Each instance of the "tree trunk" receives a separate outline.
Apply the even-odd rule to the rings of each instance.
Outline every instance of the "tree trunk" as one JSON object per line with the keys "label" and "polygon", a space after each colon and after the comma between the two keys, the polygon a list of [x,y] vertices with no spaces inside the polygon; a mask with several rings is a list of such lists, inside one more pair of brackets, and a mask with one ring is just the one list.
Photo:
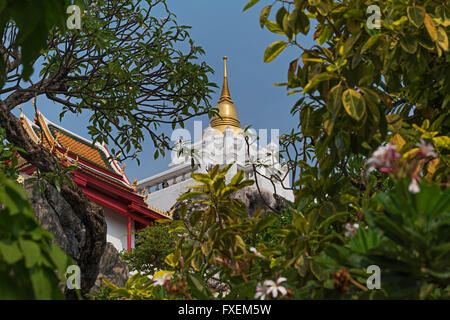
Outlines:
{"label": "tree trunk", "polygon": [[[65,183],[61,187],[61,195],[69,204],[75,213],[85,226],[86,230],[86,243],[82,250],[80,260],[77,262],[81,270],[81,292],[83,296],[88,293],[90,289],[94,284],[99,272],[99,263],[106,244],[106,223],[102,207],[98,206],[87,198],[76,184],[72,188]],[[57,160],[45,147],[37,145],[28,135],[19,120],[10,112],[11,108],[3,102],[1,102],[0,111],[0,124],[6,131],[8,141],[27,152],[20,153],[23,158],[43,172],[54,172],[57,166]],[[73,299],[77,299],[74,290],[65,290],[66,298]]]}

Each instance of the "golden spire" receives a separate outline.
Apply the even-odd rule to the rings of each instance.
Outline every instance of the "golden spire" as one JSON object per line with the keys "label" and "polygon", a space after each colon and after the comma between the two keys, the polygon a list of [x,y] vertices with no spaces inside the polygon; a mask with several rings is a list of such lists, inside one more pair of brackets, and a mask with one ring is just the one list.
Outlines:
{"label": "golden spire", "polygon": [[219,102],[223,101],[224,100],[229,100],[232,102],[230,93],[229,91],[227,73],[227,63],[226,65],[227,57],[225,56],[223,57],[224,63],[224,75],[223,86],[220,99],[219,98]]}
{"label": "golden spire", "polygon": [[220,117],[216,116],[211,119],[210,126],[215,129],[219,130],[223,132],[226,127],[230,126],[234,131],[238,131],[242,128],[239,120],[237,110],[230,95],[228,84],[227,70],[227,66],[226,62],[228,57],[223,57],[224,63],[224,75],[223,86],[220,99],[219,99],[217,107],[218,108]]}

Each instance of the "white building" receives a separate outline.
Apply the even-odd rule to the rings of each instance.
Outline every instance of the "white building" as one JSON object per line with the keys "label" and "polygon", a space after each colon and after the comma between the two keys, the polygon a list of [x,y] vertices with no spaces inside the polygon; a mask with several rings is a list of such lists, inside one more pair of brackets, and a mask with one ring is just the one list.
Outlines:
{"label": "white building", "polygon": [[[169,212],[175,203],[178,197],[186,192],[189,187],[198,183],[189,176],[193,172],[207,172],[208,169],[217,164],[222,165],[233,163],[226,178],[229,182],[238,170],[243,170],[246,178],[255,180],[253,164],[257,166],[259,189],[275,193],[293,202],[294,197],[292,191],[286,188],[290,186],[290,178],[285,165],[279,163],[278,148],[278,136],[272,136],[269,145],[257,147],[257,143],[262,143],[255,139],[254,131],[244,131],[241,126],[236,108],[229,92],[226,62],[226,57],[224,57],[224,78],[222,92],[217,106],[220,117],[213,117],[209,125],[203,132],[200,139],[191,145],[182,140],[178,141],[172,153],[172,159],[168,170],[137,182],[137,192],[149,193],[146,202],[159,211]],[[171,139],[176,140],[181,136],[185,136],[182,129],[178,129],[179,135],[175,131]],[[196,166],[192,167],[192,157]],[[273,178],[274,174],[281,179]],[[272,176],[272,182],[267,178]]]}

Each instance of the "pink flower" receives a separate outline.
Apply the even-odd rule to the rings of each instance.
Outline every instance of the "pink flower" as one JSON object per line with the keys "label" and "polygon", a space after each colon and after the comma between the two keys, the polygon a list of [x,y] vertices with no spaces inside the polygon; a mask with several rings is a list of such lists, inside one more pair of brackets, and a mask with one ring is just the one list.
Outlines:
{"label": "pink flower", "polygon": [[392,172],[397,165],[397,160],[401,158],[400,154],[396,152],[396,146],[389,143],[385,146],[380,146],[372,155],[367,161],[368,169],[368,174],[375,170],[378,170],[382,172],[388,173]]}
{"label": "pink flower", "polygon": [[437,156],[437,155],[432,144],[428,143],[421,139],[419,143],[417,143],[417,148],[418,146],[419,150],[417,153],[418,156],[428,157],[432,158],[436,158]]}

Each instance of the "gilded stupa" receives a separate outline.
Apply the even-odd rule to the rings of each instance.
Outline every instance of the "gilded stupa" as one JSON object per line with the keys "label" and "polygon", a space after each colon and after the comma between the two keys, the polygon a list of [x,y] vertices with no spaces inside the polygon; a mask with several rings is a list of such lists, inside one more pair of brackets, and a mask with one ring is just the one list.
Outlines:
{"label": "gilded stupa", "polygon": [[236,132],[240,132],[242,129],[238,116],[237,109],[231,97],[228,84],[227,67],[227,56],[223,57],[224,63],[224,74],[223,85],[221,95],[217,105],[219,116],[215,116],[211,119],[210,124],[211,127],[220,131],[223,132],[228,126]]}

